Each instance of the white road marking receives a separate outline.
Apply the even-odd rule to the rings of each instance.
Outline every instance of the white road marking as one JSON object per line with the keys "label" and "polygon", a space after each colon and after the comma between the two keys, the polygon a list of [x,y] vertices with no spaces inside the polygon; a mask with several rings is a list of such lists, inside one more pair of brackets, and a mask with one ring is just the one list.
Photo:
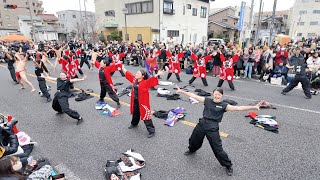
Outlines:
{"label": "white road marking", "polygon": [[[308,112],[313,113],[320,114],[320,111],[316,111],[308,109],[299,108],[291,106],[285,105],[274,103],[271,104],[273,105],[286,108],[297,110]],[[253,99],[245,98],[234,96],[228,95],[224,95],[224,96],[233,98],[238,99],[249,101],[259,101],[261,100],[257,100]]]}

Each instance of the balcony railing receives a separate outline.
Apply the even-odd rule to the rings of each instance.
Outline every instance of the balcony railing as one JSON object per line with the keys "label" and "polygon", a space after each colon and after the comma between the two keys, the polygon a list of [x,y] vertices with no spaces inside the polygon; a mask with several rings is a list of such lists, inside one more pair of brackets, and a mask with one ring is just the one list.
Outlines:
{"label": "balcony railing", "polygon": [[173,9],[168,8],[164,8],[163,11],[164,14],[168,14],[173,15],[175,14],[175,10]]}

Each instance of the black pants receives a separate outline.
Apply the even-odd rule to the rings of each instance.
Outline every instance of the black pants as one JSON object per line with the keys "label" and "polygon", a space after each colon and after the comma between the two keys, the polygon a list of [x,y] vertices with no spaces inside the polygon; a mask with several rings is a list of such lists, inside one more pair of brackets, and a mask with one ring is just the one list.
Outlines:
{"label": "black pants", "polygon": [[8,68],[10,72],[11,78],[12,76],[13,81],[17,82],[15,72],[15,70],[14,66],[8,66]]}
{"label": "black pants", "polygon": [[27,160],[33,149],[34,145],[32,145],[28,144],[30,145],[25,145],[21,147],[23,149],[24,153],[18,154],[14,156],[21,158],[20,159],[20,160],[24,166],[28,164],[28,161]]}
{"label": "black pants", "polygon": [[206,136],[213,151],[215,156],[222,166],[227,167],[233,166],[232,165],[231,161],[229,158],[227,154],[223,149],[221,140],[219,132],[219,126],[218,122],[215,122],[211,120],[200,119],[199,123],[198,123],[189,139],[189,151],[191,152],[195,152],[199,149],[200,149],[203,143],[204,137]]}
{"label": "black pants", "polygon": [[37,78],[39,85],[40,90],[42,93],[44,97],[49,98],[50,98],[50,95],[48,91],[45,78],[39,77],[37,77]]}
{"label": "black pants", "polygon": [[[233,83],[230,79],[230,81],[228,81],[229,87],[233,90],[235,90],[235,88]],[[218,83],[218,86],[216,87],[220,87],[219,88],[223,85],[224,81],[225,80],[220,79]]]}
{"label": "black pants", "polygon": [[[206,78],[201,78],[202,81],[205,86],[209,86],[208,85]],[[189,79],[189,84],[191,84],[195,81],[197,77],[192,77],[190,81]]]}
{"label": "black pants", "polygon": [[[121,70],[119,71],[122,76],[125,77],[125,73]],[[115,72],[111,72],[110,75],[113,76]]]}
{"label": "black pants", "polygon": [[81,69],[84,63],[86,63],[86,64],[90,70],[91,66],[88,60],[86,59],[81,59],[80,64]]}
{"label": "black pants", "polygon": [[[131,124],[134,126],[137,126],[139,124],[140,120],[140,115],[139,104],[138,99],[135,99],[134,102],[134,112],[133,112]],[[151,119],[149,120],[145,120],[143,121],[149,133],[155,133],[155,128]]]}
{"label": "black pants", "polygon": [[[181,80],[179,74],[175,74],[178,81],[180,81]],[[167,80],[169,80],[170,76],[171,78],[172,73],[168,73]]]}
{"label": "black pants", "polygon": [[70,109],[69,106],[68,99],[67,95],[62,95],[61,91],[60,93],[59,91],[55,96],[53,100],[52,107],[55,111],[59,112],[63,112],[70,116],[71,117],[75,119],[79,119],[80,117],[79,113],[76,111]]}
{"label": "black pants", "polygon": [[234,75],[240,77],[241,73],[240,72],[241,68],[239,68],[235,67],[234,70]]}
{"label": "black pants", "polygon": [[307,97],[311,97],[310,86],[310,84],[306,76],[295,76],[294,78],[288,86],[284,89],[282,91],[286,93],[289,92],[298,85],[299,82],[301,82],[302,86],[302,88],[304,92]]}
{"label": "black pants", "polygon": [[100,99],[102,102],[106,95],[107,92],[109,96],[109,97],[118,104],[120,104],[119,102],[119,98],[117,94],[114,91],[109,84],[105,84],[101,83],[100,86],[101,86]]}
{"label": "black pants", "polygon": [[78,71],[82,76],[84,74],[82,70],[80,69],[78,69]]}

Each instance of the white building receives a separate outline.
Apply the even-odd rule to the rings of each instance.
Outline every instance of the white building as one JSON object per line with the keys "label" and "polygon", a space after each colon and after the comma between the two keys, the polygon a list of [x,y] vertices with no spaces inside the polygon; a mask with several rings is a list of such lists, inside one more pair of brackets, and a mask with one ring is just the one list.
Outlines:
{"label": "white building", "polygon": [[[37,16],[33,17],[34,22],[35,36],[36,41],[45,41],[56,40],[58,39],[58,35],[56,30],[50,26],[43,25],[43,23],[42,18],[41,18]],[[18,16],[18,21],[20,33],[24,36],[32,38],[32,25],[30,16]]]}
{"label": "white building", "polygon": [[198,44],[204,42],[207,38],[208,15],[209,5],[209,0],[137,0],[125,1],[103,0],[95,0],[96,16],[99,17],[98,27],[99,31],[109,38],[111,32],[117,32],[125,41],[125,15],[122,10],[126,7],[128,11],[127,18],[127,30],[129,37],[129,42],[142,41],[146,43],[151,43],[156,40],[158,41],[167,42],[171,36],[173,37],[176,43],[181,43],[185,44],[190,42]]}
{"label": "white building", "polygon": [[304,37],[305,38],[314,38],[319,36],[320,34],[319,29],[320,31],[320,0],[296,0],[293,7],[291,8],[290,19],[290,31],[289,35],[294,39],[300,40]]}
{"label": "white building", "polygon": [[89,11],[84,12],[86,11],[68,10],[63,10],[65,11],[61,11],[57,12],[58,18],[58,22],[60,26],[59,29],[59,37],[64,36],[66,36],[64,38],[60,38],[58,39],[70,40],[74,38],[80,38],[80,39],[84,37],[86,39],[88,38],[88,34],[95,32],[96,18],[94,13]]}

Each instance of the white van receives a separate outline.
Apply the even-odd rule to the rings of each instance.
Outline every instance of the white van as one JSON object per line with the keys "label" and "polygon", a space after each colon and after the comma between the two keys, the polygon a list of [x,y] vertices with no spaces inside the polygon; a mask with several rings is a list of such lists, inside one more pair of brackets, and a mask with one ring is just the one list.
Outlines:
{"label": "white van", "polygon": [[210,44],[217,45],[225,45],[225,41],[223,39],[215,38],[210,38],[208,41],[208,45],[212,45]]}

